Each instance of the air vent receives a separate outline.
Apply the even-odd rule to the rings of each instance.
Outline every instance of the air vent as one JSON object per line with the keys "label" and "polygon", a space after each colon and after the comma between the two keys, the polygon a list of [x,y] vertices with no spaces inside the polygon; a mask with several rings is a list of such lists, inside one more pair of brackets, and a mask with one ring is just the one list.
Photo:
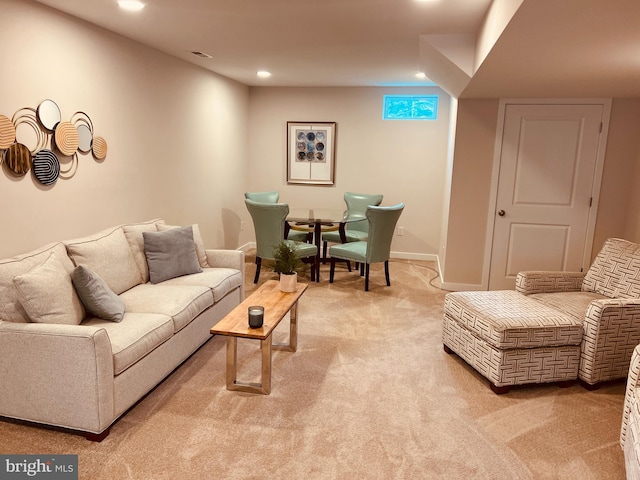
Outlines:
{"label": "air vent", "polygon": [[203,52],[199,51],[192,51],[191,53],[196,56],[203,58],[209,59],[213,57],[212,56]]}

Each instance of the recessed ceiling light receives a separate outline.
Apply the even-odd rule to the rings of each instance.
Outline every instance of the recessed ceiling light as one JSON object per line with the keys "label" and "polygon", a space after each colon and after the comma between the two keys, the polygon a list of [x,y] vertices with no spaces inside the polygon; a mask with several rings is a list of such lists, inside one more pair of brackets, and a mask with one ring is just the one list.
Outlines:
{"label": "recessed ceiling light", "polygon": [[257,72],[257,76],[261,78],[267,78],[271,76],[271,73],[265,70],[261,70]]}
{"label": "recessed ceiling light", "polygon": [[415,74],[415,77],[419,79],[426,79],[426,74],[423,72],[419,72]]}
{"label": "recessed ceiling light", "polygon": [[122,9],[130,11],[138,11],[142,10],[145,6],[145,4],[137,0],[118,0],[118,4]]}

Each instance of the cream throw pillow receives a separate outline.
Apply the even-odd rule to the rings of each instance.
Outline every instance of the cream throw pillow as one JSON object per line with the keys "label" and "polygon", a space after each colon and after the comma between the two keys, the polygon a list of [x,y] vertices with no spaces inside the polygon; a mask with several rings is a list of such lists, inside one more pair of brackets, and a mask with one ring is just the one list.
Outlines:
{"label": "cream throw pillow", "polygon": [[[192,226],[193,236],[196,252],[198,259],[199,265],[203,268],[209,267],[206,255],[204,242],[201,235],[198,224],[193,224]],[[157,224],[158,231],[165,231],[170,229],[179,228],[181,227],[177,226],[163,224]]]}
{"label": "cream throw pillow", "polygon": [[81,324],[85,313],[84,308],[73,286],[71,277],[53,252],[44,263],[33,268],[27,273],[14,277],[13,281],[17,291],[19,300],[31,321],[38,323],[65,324]]}

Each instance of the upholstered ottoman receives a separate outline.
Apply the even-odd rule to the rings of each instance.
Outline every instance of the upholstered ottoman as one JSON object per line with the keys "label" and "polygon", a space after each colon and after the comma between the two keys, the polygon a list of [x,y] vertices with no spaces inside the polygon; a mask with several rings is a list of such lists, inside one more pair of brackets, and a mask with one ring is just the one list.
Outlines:
{"label": "upholstered ottoman", "polygon": [[580,360],[580,348],[583,332],[582,323],[574,318],[515,291],[451,292],[445,296],[443,331],[444,350],[448,353],[455,353],[490,381],[491,389],[496,393],[506,393],[511,385],[558,382],[568,382],[577,379]]}

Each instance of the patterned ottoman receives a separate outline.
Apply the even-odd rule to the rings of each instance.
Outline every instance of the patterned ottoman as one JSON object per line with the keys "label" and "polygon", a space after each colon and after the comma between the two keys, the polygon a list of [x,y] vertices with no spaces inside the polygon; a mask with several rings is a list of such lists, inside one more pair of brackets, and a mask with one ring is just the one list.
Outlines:
{"label": "patterned ottoman", "polygon": [[571,316],[547,306],[515,291],[452,292],[445,296],[443,331],[444,350],[448,353],[454,352],[490,381],[491,388],[496,394],[506,393],[511,385],[534,383],[569,382],[577,378],[580,360],[580,350],[583,332],[582,322]]}

